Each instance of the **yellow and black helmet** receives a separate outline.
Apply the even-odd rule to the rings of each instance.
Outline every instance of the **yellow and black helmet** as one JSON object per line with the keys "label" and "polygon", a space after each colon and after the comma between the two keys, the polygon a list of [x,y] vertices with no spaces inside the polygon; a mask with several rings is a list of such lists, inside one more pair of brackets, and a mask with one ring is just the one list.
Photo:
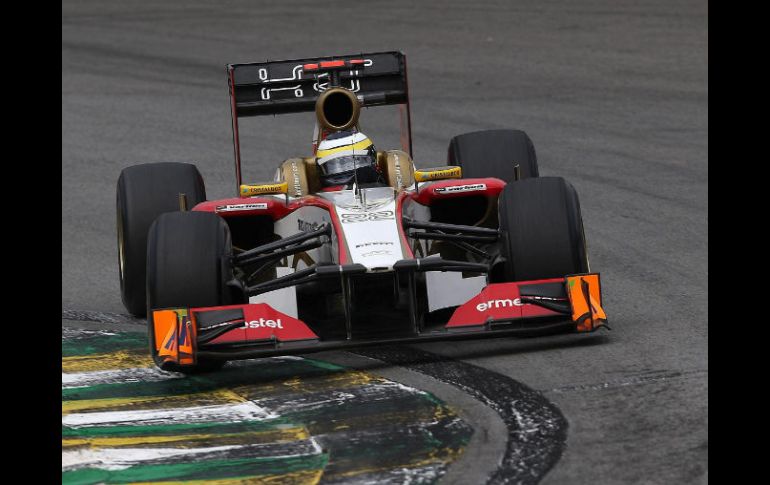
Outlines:
{"label": "yellow and black helmet", "polygon": [[363,133],[351,130],[333,133],[319,143],[316,156],[317,163],[320,169],[323,186],[347,185],[355,181],[359,183],[377,182],[379,178],[376,161],[376,150],[371,140]]}

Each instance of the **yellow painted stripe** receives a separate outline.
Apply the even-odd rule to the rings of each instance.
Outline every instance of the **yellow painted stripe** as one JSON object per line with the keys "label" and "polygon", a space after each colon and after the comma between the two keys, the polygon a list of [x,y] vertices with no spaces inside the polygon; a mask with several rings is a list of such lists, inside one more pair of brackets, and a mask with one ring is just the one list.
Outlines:
{"label": "yellow painted stripe", "polygon": [[315,485],[320,482],[323,472],[322,470],[307,470],[278,475],[263,475],[225,479],[182,481],[142,482],[135,482],[136,485],[161,484],[166,485],[232,485],[242,484],[295,485]]}
{"label": "yellow painted stripe", "polygon": [[301,378],[297,377],[278,382],[237,386],[232,388],[234,392],[250,400],[282,395],[288,392],[308,393],[338,390],[381,384],[388,382],[381,378],[360,371],[334,373],[321,379]]}
{"label": "yellow painted stripe", "polygon": [[282,475],[266,475],[254,477],[252,481],[240,483],[251,483],[285,485],[315,485],[319,483],[323,474],[323,470],[308,470],[305,471],[290,473]]}
{"label": "yellow painted stripe", "polygon": [[387,383],[385,379],[363,372],[355,371],[333,373],[320,379],[312,379],[297,377],[291,378],[281,382],[260,384],[261,385],[249,385],[234,387],[234,391],[243,396],[265,396],[275,394],[284,394],[288,390],[296,392],[308,393],[341,389]]}
{"label": "yellow painted stripe", "polygon": [[74,412],[116,410],[129,407],[133,410],[178,407],[188,407],[214,405],[243,402],[247,400],[231,390],[222,389],[210,392],[169,396],[150,396],[144,397],[110,398],[87,400],[62,401],[62,416]]}
{"label": "yellow painted stripe", "polygon": [[332,154],[344,151],[359,150],[364,150],[373,144],[370,139],[366,139],[359,142],[349,145],[345,145],[335,148],[328,149],[324,150],[318,150],[316,154],[317,158],[323,158],[328,156]]}
{"label": "yellow painted stripe", "polygon": [[[305,427],[293,427],[291,428],[249,432],[239,432],[223,434],[196,434],[145,436],[62,439],[62,449],[83,447],[96,448],[115,448],[142,445],[165,444],[180,442],[187,444],[196,441],[205,441],[214,443],[218,446],[222,445],[224,441],[247,441],[251,444],[262,443],[271,443],[290,442],[311,439]],[[185,449],[189,446],[181,446]]]}
{"label": "yellow painted stripe", "polygon": [[122,350],[115,352],[82,356],[71,356],[62,358],[62,372],[69,373],[131,368],[149,367],[154,365],[152,360],[147,351],[139,350],[130,351]]}

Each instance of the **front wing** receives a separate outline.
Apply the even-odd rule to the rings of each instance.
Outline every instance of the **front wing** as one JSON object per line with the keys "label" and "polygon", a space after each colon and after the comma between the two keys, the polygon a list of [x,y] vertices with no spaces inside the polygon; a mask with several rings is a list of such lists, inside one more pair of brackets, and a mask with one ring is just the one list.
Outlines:
{"label": "front wing", "polygon": [[199,359],[212,360],[233,360],[293,354],[379,344],[488,337],[516,334],[530,335],[559,332],[591,332],[607,324],[607,318],[602,306],[600,279],[598,272],[544,280],[489,284],[477,295],[456,309],[445,325],[426,329],[416,323],[411,334],[364,339],[351,338],[322,339],[311,329],[311,325],[276,310],[267,304],[247,304],[201,308],[174,308],[153,310],[151,319],[156,352],[163,361],[162,367],[169,363],[184,366],[195,365]]}

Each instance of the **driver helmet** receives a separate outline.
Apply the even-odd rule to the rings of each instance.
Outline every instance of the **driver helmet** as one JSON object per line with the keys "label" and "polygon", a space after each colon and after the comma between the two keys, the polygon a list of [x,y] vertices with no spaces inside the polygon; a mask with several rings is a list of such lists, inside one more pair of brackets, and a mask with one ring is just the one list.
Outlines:
{"label": "driver helmet", "polygon": [[320,142],[316,154],[316,159],[320,172],[322,184],[326,187],[352,184],[353,182],[362,183],[378,182],[379,178],[379,173],[376,161],[377,156],[375,147],[372,142],[364,133],[352,130],[332,133]]}

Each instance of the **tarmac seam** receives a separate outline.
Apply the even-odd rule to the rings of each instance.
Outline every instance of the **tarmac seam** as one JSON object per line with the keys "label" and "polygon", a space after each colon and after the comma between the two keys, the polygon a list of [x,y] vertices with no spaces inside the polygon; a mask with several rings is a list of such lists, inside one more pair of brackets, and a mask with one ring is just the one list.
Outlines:
{"label": "tarmac seam", "polygon": [[675,371],[665,372],[659,375],[642,377],[642,376],[619,380],[613,380],[601,383],[563,386],[551,389],[543,389],[539,392],[547,392],[562,393],[589,390],[597,390],[610,389],[629,386],[640,385],[681,378],[686,378],[708,374],[708,370],[691,370],[687,371]]}
{"label": "tarmac seam", "polygon": [[131,315],[118,313],[93,311],[84,311],[78,310],[62,309],[62,319],[67,320],[85,322],[105,323],[112,324],[127,324],[138,325],[136,324],[146,325],[146,319],[135,317]]}

